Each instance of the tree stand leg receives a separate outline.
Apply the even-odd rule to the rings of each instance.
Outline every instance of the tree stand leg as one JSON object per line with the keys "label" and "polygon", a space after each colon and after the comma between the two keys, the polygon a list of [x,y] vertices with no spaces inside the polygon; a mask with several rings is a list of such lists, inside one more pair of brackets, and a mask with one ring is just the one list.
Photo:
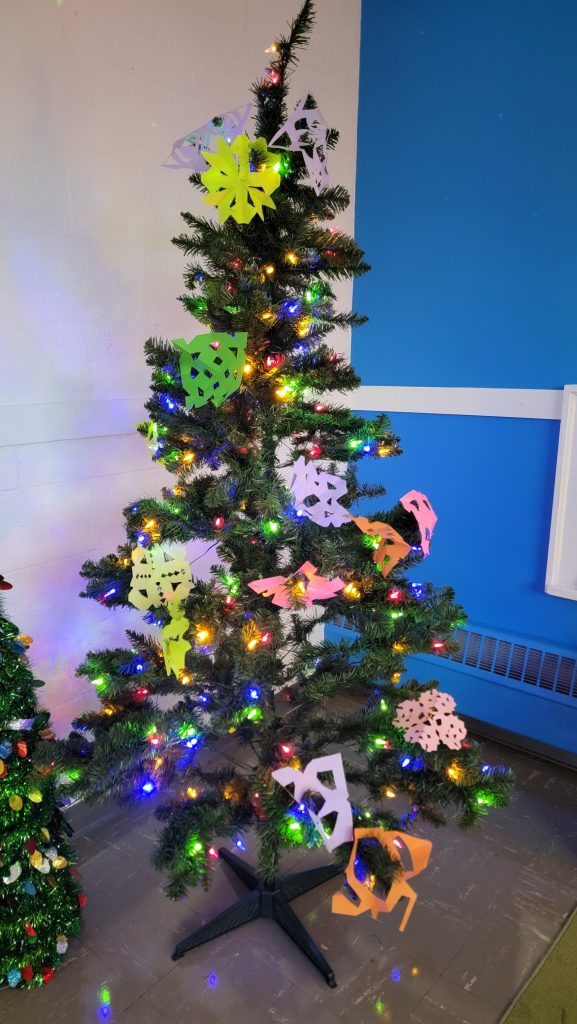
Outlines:
{"label": "tree stand leg", "polygon": [[312,869],[294,874],[280,877],[269,884],[262,879],[236,855],[221,847],[219,853],[220,857],[246,885],[250,891],[231,907],[200,928],[176,946],[172,959],[177,960],[190,950],[259,917],[265,917],[274,920],[301,950],[322,974],[330,987],[336,987],[334,972],[318,947],[297,916],[289,905],[290,901],[340,874],[341,870],[334,865]]}

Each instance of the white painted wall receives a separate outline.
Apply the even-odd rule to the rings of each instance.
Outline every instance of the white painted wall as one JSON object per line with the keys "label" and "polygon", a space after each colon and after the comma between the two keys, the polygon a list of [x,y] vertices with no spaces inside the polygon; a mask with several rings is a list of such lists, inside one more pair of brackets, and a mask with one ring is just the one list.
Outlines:
{"label": "white painted wall", "polygon": [[[181,289],[182,257],[169,241],[181,228],[179,211],[200,207],[184,173],[161,168],[174,141],[215,114],[248,100],[248,85],[266,63],[264,49],[297,8],[296,0],[31,0],[4,0],[2,7],[2,59],[0,63],[0,118],[3,139],[0,158],[0,569],[15,585],[6,602],[9,615],[36,640],[30,652],[38,674],[46,680],[45,700],[61,733],[90,698],[89,687],[73,673],[87,649],[122,641],[123,626],[138,623],[137,613],[114,613],[77,597],[82,560],[109,552],[122,540],[122,508],[135,498],[159,492],[164,471],[150,464],[148,450],[132,427],[142,416],[149,380],[141,349],[147,336],[157,333],[168,338],[192,333],[193,323],[174,299]],[[333,178],[354,190],[360,0],[318,0],[318,24],[312,43],[294,77],[293,99],[312,90],[328,121],[342,131],[341,144],[331,159]],[[352,209],[339,222],[344,229],[352,230]],[[343,302],[350,302],[350,288],[343,288]]]}

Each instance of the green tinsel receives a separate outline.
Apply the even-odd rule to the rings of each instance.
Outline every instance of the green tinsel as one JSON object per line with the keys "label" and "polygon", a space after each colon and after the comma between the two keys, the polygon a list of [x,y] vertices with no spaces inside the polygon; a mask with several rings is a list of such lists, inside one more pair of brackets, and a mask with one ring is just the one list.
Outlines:
{"label": "green tinsel", "polygon": [[48,983],[66,951],[70,937],[79,933],[82,892],[70,869],[75,857],[65,838],[68,829],[58,806],[57,769],[48,750],[49,715],[37,707],[35,688],[43,685],[33,677],[24,654],[28,638],[19,638],[18,628],[6,619],[0,606],[0,986],[25,987]]}

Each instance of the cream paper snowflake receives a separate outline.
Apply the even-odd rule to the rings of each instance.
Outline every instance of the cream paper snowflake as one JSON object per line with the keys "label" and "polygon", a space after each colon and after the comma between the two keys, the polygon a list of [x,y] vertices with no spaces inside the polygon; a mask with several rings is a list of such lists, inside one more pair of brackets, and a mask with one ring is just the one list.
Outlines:
{"label": "cream paper snowflake", "polygon": [[149,549],[138,545],[132,552],[133,567],[132,571],[131,588],[128,597],[131,604],[141,610],[167,605],[174,601],[184,601],[192,589],[192,578],[190,566],[186,558],[186,551],[182,545],[166,545],[155,545]]}
{"label": "cream paper snowflake", "polygon": [[398,705],[397,712],[392,724],[405,730],[405,739],[410,742],[417,743],[428,752],[436,751],[440,743],[454,750],[460,749],[467,734],[465,725],[459,717],[453,713],[456,707],[454,699],[448,694],[433,690],[428,690],[417,699],[404,701]]}

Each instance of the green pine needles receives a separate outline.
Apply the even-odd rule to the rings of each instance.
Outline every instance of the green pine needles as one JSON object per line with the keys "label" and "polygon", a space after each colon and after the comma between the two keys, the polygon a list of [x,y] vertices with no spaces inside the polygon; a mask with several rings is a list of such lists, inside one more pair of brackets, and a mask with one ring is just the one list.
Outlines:
{"label": "green pine needles", "polygon": [[24,988],[49,983],[68,946],[69,937],[78,934],[80,927],[80,906],[85,899],[69,868],[75,858],[65,838],[69,830],[58,806],[58,766],[52,759],[48,713],[38,709],[35,688],[44,684],[35,680],[24,655],[29,638],[19,636],[18,628],[7,619],[0,606],[0,987]]}
{"label": "green pine needles", "polygon": [[[417,832],[422,822],[442,823],[445,808],[458,807],[463,825],[473,825],[490,807],[505,804],[512,777],[506,769],[482,767],[476,743],[427,752],[393,723],[399,703],[432,689],[410,681],[399,687],[405,654],[431,651],[433,643],[448,645],[463,614],[450,588],[411,587],[409,571],[422,560],[416,518],[400,505],[374,513],[373,520],[389,525],[415,550],[389,572],[373,560],[375,541],[345,516],[340,525],[319,523],[310,497],[298,508],[290,484],[291,468],[297,459],[344,480],[342,506],[356,513],[362,498],[384,494],[384,487],[368,487],[357,478],[361,459],[378,458],[386,478],[386,459],[401,453],[386,415],[363,419],[337,399],[360,384],[354,370],[325,340],[334,328],[361,324],[365,318],[335,309],[334,281],[362,275],[369,269],[357,245],[334,222],[350,201],[345,188],[333,185],[314,191],[301,150],[270,147],[286,118],[289,74],[313,27],[313,2],[306,0],[287,37],[278,39],[266,75],[254,84],[254,138],[265,138],[281,179],[270,207],[247,224],[184,213],[186,231],[173,240],[188,260],[182,302],[202,327],[191,325],[190,339],[199,333],[247,334],[245,363],[236,367],[236,388],[221,402],[187,407],[177,350],[171,342],[149,339],[144,350],[153,375],[148,420],[139,428],[154,455],[176,478],[160,497],[142,497],[125,509],[126,541],[115,553],[84,565],[85,595],[113,607],[129,607],[134,548],[197,540],[210,545],[213,568],[209,579],[195,579],[179,610],[187,621],[184,662],[177,674],[166,674],[161,639],[171,620],[167,602],[161,600],[145,615],[146,629],[130,631],[128,648],[90,652],[78,672],[92,681],[99,705],[74,723],[94,739],[76,788],[89,799],[154,800],[162,827],[154,860],[168,874],[168,895],[182,897],[188,886],[209,883],[217,844],[224,838],[242,847],[250,829],[258,835],[260,869],[269,880],[276,874],[284,848],[321,843],[304,803],[300,808],[270,776],[282,765],[303,766],[322,754],[341,750],[354,799],[354,824]],[[320,577],[344,583],[338,593],[307,608],[304,563],[312,563]],[[365,854],[378,886],[388,887],[395,866],[379,847]],[[291,596],[284,610],[249,583],[281,576]],[[337,641],[315,639],[317,623],[341,626]],[[334,852],[343,864],[349,859],[351,842]],[[325,139],[329,155],[339,136],[332,130]],[[263,147],[254,147],[251,166],[258,169]],[[191,175],[191,185],[205,194],[199,175]]]}

